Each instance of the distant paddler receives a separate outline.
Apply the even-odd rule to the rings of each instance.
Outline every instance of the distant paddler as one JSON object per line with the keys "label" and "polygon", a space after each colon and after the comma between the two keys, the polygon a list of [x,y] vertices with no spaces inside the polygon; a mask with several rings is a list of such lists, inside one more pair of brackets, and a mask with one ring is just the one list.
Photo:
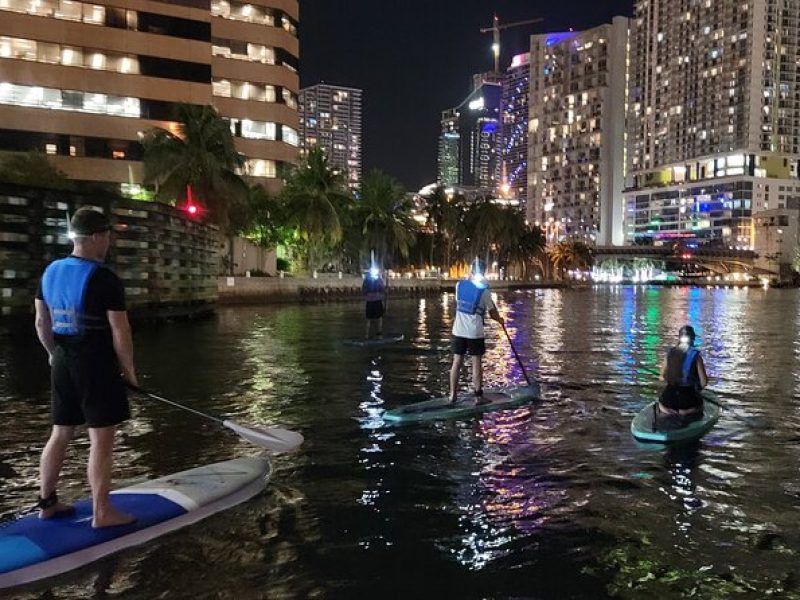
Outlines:
{"label": "distant paddler", "polygon": [[485,341],[484,318],[487,313],[494,320],[503,326],[504,322],[492,300],[489,285],[485,277],[486,263],[476,258],[472,264],[469,278],[458,282],[456,286],[456,297],[457,309],[452,331],[451,347],[454,356],[450,374],[450,403],[457,402],[458,379],[465,355],[469,354],[472,358],[472,385],[476,403],[481,404],[488,402],[483,397],[482,374],[482,357],[485,353]]}
{"label": "distant paddler", "polygon": [[376,337],[382,337],[383,333],[383,317],[385,313],[386,289],[386,283],[379,268],[373,264],[370,269],[365,275],[362,287],[362,293],[364,294],[366,303],[365,312],[367,321],[365,335],[366,339],[370,339],[373,322],[376,324]]}
{"label": "distant paddler", "polygon": [[668,351],[663,365],[661,377],[666,383],[658,404],[658,414],[659,427],[670,428],[678,428],[703,417],[703,399],[700,393],[708,384],[708,379],[701,353],[694,346],[696,335],[694,328],[686,324],[679,331],[679,343]]}

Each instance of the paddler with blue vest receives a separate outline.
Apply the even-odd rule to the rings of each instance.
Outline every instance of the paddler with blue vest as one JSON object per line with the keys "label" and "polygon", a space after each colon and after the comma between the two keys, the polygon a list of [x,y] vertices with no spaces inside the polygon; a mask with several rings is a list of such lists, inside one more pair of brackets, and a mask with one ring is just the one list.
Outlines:
{"label": "paddler with blue vest", "polygon": [[96,528],[126,525],[134,521],[133,517],[116,509],[110,501],[113,445],[117,426],[130,418],[125,382],[138,385],[134,366],[132,337],[126,310],[123,284],[117,276],[103,264],[110,245],[111,227],[107,217],[97,210],[85,207],[76,211],[70,222],[70,235],[75,243],[71,256],[53,262],[45,269],[35,300],[35,326],[38,337],[47,352],[51,369],[52,432],[41,456],[39,509],[41,518],[49,519],[72,513],[75,509],[60,501],[57,494],[57,484],[68,446],[74,435],[76,426],[86,424],[90,440],[90,448],[87,471],[93,502],[92,526]]}
{"label": "paddler with blue vest", "polygon": [[471,267],[470,277],[457,283],[455,292],[457,309],[452,331],[451,347],[454,355],[450,375],[450,393],[449,398],[451,403],[457,403],[458,379],[465,355],[469,354],[472,358],[472,380],[473,394],[477,404],[484,404],[488,402],[483,396],[482,377],[482,358],[485,353],[484,317],[487,313],[494,320],[502,325],[504,322],[492,300],[489,286],[485,277],[486,263],[476,258]]}
{"label": "paddler with blue vest", "polygon": [[362,286],[362,293],[364,294],[366,305],[365,311],[367,320],[365,338],[369,339],[373,322],[377,324],[376,333],[377,338],[382,336],[383,315],[385,314],[386,286],[380,271],[374,264],[366,274]]}
{"label": "paddler with blue vest", "polygon": [[665,426],[681,427],[703,416],[703,400],[700,392],[709,382],[701,354],[694,346],[696,335],[693,327],[686,325],[679,330],[679,344],[668,351],[662,370],[662,378],[667,384],[660,397],[659,405],[659,418]]}

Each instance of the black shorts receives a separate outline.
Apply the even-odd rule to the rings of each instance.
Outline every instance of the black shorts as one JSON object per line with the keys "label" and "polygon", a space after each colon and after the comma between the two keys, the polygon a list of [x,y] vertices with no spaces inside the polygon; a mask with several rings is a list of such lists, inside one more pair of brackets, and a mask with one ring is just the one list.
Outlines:
{"label": "black shorts", "polygon": [[452,352],[456,355],[463,355],[468,354],[471,356],[483,356],[486,351],[484,338],[465,338],[456,336],[452,336],[451,345]]}
{"label": "black shorts", "polygon": [[366,319],[377,319],[383,317],[385,311],[383,301],[377,300],[379,301],[366,301]]}
{"label": "black shorts", "polygon": [[125,385],[120,373],[120,369],[116,356],[105,353],[88,353],[79,349],[62,347],[57,345],[53,357],[51,372],[52,396],[52,416],[54,425],[73,426],[85,424],[92,429],[117,425],[130,418],[130,412]]}
{"label": "black shorts", "polygon": [[661,394],[660,401],[664,406],[672,410],[686,410],[699,408],[702,412],[703,404],[703,399],[699,392],[692,387],[668,385]]}

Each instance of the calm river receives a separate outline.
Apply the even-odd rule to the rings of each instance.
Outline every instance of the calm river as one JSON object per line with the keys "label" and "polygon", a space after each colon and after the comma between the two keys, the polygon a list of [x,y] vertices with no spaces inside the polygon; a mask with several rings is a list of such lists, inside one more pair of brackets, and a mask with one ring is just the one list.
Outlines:
{"label": "calm river", "polygon": [[[523,360],[543,385],[543,399],[529,406],[470,420],[388,428],[381,420],[382,410],[445,392],[449,364],[448,337],[453,311],[452,296],[390,301],[386,332],[405,332],[406,342],[378,349],[345,347],[341,340],[363,333],[362,304],[225,308],[213,319],[138,330],[134,336],[141,382],[167,397],[247,423],[267,422],[302,431],[307,443],[294,455],[274,459],[275,473],[266,491],[249,502],[198,524],[42,585],[6,596],[23,598],[229,598],[233,599],[388,598],[800,598],[800,295],[797,291],[619,287],[568,291],[542,290],[501,295],[498,301]],[[33,334],[0,335],[0,514],[9,514],[35,501],[38,457],[48,431],[48,369]],[[717,426],[698,443],[669,449],[637,445],[629,433],[631,417],[656,393],[654,368],[684,322],[695,325],[713,385],[728,408]],[[135,416],[119,437],[117,482],[130,482],[256,452],[238,437],[169,407],[136,398]],[[522,381],[507,342],[491,327],[486,372],[490,384]],[[88,441],[83,435],[72,448],[61,491],[68,499],[87,496],[84,467]]]}

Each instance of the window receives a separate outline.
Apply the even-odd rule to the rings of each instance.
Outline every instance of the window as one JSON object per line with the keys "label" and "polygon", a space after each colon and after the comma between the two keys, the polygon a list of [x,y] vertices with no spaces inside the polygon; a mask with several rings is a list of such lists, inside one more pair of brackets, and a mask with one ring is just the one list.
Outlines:
{"label": "window", "polygon": [[18,85],[5,82],[0,84],[0,104],[23,106],[99,114],[109,114],[121,116],[139,118],[141,114],[140,100],[136,98],[114,96],[76,91]]}
{"label": "window", "polygon": [[51,155],[56,155],[57,153],[57,145],[55,144],[49,143],[45,145],[45,150],[46,154]]}
{"label": "window", "polygon": [[276,124],[267,122],[252,121],[244,118],[241,122],[241,137],[249,139],[274,140],[276,139]]}
{"label": "window", "polygon": [[277,177],[277,166],[275,161],[262,159],[249,159],[245,162],[244,173],[249,176],[256,177],[260,177],[273,178]]}
{"label": "window", "polygon": [[295,146],[299,146],[299,139],[297,131],[290,127],[283,124],[282,129],[282,140],[290,145]]}

